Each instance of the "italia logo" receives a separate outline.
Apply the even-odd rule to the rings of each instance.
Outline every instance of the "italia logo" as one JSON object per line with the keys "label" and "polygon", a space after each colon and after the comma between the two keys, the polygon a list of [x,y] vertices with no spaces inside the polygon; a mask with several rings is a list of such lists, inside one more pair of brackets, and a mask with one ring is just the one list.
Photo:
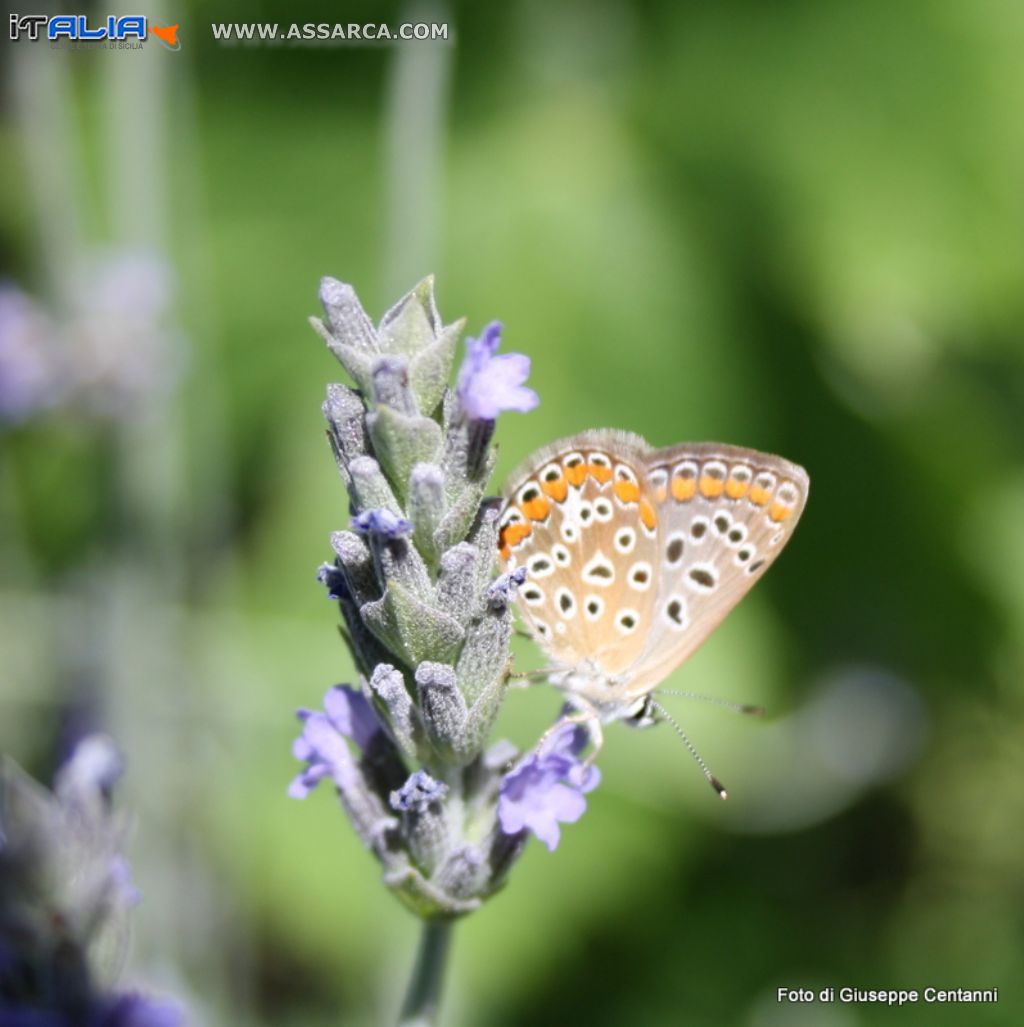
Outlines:
{"label": "italia logo", "polygon": [[181,45],[177,38],[178,24],[162,27],[157,25],[149,26],[146,16],[107,16],[105,20],[90,21],[86,15],[60,15],[52,16],[10,14],[9,19],[9,36],[12,41],[26,40],[35,41],[44,38],[53,42],[62,40],[79,41],[143,42],[151,35],[157,38],[167,48],[174,51],[180,50]]}

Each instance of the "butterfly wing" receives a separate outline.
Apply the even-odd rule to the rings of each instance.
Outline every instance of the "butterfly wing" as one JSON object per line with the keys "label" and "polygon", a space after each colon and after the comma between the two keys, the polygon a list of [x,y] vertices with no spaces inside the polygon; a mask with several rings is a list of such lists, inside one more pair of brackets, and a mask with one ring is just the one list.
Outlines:
{"label": "butterfly wing", "polygon": [[658,517],[656,572],[658,585],[653,624],[644,650],[630,670],[627,695],[635,698],[652,690],[692,654],[773,563],[790,538],[804,508],[810,488],[805,469],[780,457],[718,443],[685,444],[650,453],[647,463],[647,489],[655,501]]}
{"label": "butterfly wing", "polygon": [[501,529],[501,554],[508,567],[526,566],[529,574],[516,599],[537,640],[556,667],[591,669],[595,703],[614,699],[614,679],[634,665],[642,652],[653,620],[657,591],[657,517],[653,502],[646,493],[646,466],[650,451],[643,439],[620,432],[596,431],[565,439],[540,451],[510,478]]}

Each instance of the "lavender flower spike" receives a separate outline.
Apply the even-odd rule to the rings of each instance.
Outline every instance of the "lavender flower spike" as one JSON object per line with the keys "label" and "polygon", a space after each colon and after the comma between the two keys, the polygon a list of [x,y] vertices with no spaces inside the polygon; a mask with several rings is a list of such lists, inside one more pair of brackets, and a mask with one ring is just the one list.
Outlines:
{"label": "lavender flower spike", "polygon": [[503,779],[498,806],[498,819],[505,834],[515,834],[524,830],[531,831],[553,852],[560,839],[559,823],[577,822],[587,807],[584,794],[596,788],[600,780],[599,769],[582,761],[577,756],[586,744],[586,729],[576,725],[566,724],[526,758]]}
{"label": "lavender flower spike", "polygon": [[433,1024],[453,920],[473,911],[503,886],[532,829],[554,846],[559,824],[580,816],[583,792],[596,784],[596,772],[585,772],[568,737],[559,737],[505,779],[513,751],[488,749],[488,735],[509,685],[512,596],[526,570],[497,574],[498,500],[486,498],[487,480],[496,463],[491,441],[500,411],[530,411],[539,400],[525,385],[531,364],[524,354],[497,355],[502,327],[496,321],[468,345],[455,388],[448,388],[463,320],[445,326],[435,304],[433,280],[426,278],[372,325],[349,286],[326,279],[321,294],[327,317],[313,323],[357,386],[332,385],[325,408],[331,445],[354,513],[351,530],[333,533],[334,562],[321,567],[319,580],[339,602],[346,640],[362,677],[361,689],[332,689],[322,711],[300,711],[303,729],[292,750],[305,765],[288,790],[300,799],[327,778],[360,838],[381,864],[383,882],[425,925],[401,1023]]}
{"label": "lavender flower spike", "polygon": [[536,393],[524,385],[530,371],[530,359],[523,354],[511,353],[496,357],[502,326],[500,322],[495,321],[488,325],[479,339],[467,339],[466,356],[458,374],[457,392],[459,403],[464,413],[472,420],[493,421],[503,411],[527,412],[538,405],[539,399]]}

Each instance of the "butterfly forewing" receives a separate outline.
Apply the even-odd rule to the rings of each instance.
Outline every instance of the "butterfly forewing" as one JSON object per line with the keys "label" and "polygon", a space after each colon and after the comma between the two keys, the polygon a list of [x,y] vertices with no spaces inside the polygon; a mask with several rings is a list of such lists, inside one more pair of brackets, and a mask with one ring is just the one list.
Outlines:
{"label": "butterfly forewing", "polygon": [[526,566],[529,577],[518,593],[518,603],[533,631],[556,665],[571,668],[590,663],[603,678],[616,678],[635,664],[651,629],[656,596],[657,533],[655,508],[646,493],[643,451],[630,436],[580,436],[541,452],[524,474],[513,478],[502,526],[502,553],[510,567]]}
{"label": "butterfly forewing", "polygon": [[601,430],[566,439],[538,452],[510,481],[500,534],[501,555],[508,567],[526,566],[529,574],[516,599],[536,637],[555,666],[581,670],[584,683],[573,686],[590,702],[607,707],[611,718],[655,687],[696,649],[771,564],[788,540],[806,502],[809,481],[803,469],[778,457],[722,444],[686,444],[655,452],[639,436]]}

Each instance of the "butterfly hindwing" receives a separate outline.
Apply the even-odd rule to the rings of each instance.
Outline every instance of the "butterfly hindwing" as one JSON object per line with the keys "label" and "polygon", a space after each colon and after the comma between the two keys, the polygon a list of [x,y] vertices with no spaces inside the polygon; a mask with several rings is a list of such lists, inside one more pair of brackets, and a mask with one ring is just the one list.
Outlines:
{"label": "butterfly hindwing", "polygon": [[659,507],[658,574],[659,587],[653,629],[630,677],[629,694],[639,695],[649,692],[691,655],[767,570],[787,543],[806,503],[809,482],[805,470],[781,458],[724,444],[682,445],[650,454],[647,484]]}

